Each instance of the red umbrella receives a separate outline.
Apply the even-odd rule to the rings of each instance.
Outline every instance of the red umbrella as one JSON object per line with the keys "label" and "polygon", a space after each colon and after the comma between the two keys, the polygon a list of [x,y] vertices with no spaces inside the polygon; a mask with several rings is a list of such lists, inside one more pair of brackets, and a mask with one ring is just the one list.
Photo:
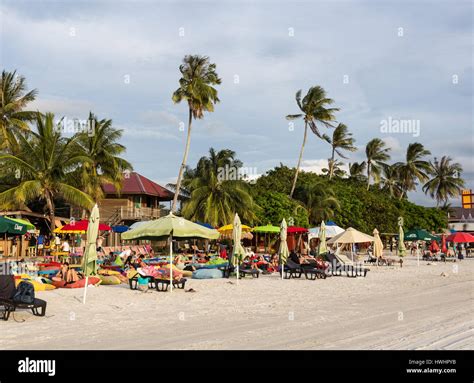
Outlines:
{"label": "red umbrella", "polygon": [[441,247],[442,253],[446,254],[447,252],[446,237],[443,233],[441,241],[442,246]]}
{"label": "red umbrella", "polygon": [[430,247],[430,251],[434,253],[440,252],[439,251],[440,249],[438,244],[437,241],[432,241]]}
{"label": "red umbrella", "polygon": [[446,239],[448,242],[467,243],[474,242],[474,236],[468,233],[461,232],[457,232],[448,236]]}
{"label": "red umbrella", "polygon": [[292,226],[289,226],[287,229],[287,233],[307,233],[309,230],[305,228]]}
{"label": "red umbrella", "polygon": [[[62,227],[59,231],[60,233],[69,232],[86,232],[88,227],[89,221],[87,220],[81,220],[79,221],[70,223]],[[110,231],[111,227],[105,224],[99,224],[99,230],[102,231]]]}

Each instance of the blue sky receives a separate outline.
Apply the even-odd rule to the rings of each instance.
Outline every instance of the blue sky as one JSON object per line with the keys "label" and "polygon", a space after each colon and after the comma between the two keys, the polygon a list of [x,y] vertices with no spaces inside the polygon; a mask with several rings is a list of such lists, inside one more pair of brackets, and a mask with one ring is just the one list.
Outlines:
{"label": "blue sky", "polygon": [[[217,149],[229,148],[235,150],[245,166],[260,174],[280,163],[295,167],[302,139],[303,123],[297,122],[292,130],[284,116],[298,112],[294,97],[296,90],[320,84],[341,110],[336,117],[353,131],[359,151],[351,155],[349,161],[362,161],[364,156],[363,147],[373,137],[382,137],[392,149],[392,161],[402,160],[408,142],[422,142],[436,156],[448,155],[463,165],[469,188],[474,188],[473,123],[472,107],[473,103],[473,7],[471,1],[316,1],[310,2],[190,1],[17,1],[0,0],[1,68],[17,71],[26,77],[29,87],[39,89],[39,96],[33,107],[69,118],[85,118],[90,110],[102,117],[112,118],[116,126],[124,129],[123,143],[127,146],[127,157],[138,172],[162,184],[175,181],[184,148],[185,132],[179,129],[180,122],[186,121],[186,105],[173,105],[171,95],[178,85],[179,74],[178,67],[185,53],[209,55],[222,79],[216,111],[194,125],[189,164],[193,165],[211,146]],[[330,151],[327,144],[311,134],[305,151],[303,169],[317,171],[326,166]],[[417,120],[420,125],[420,134],[381,133],[381,120]],[[427,205],[434,203],[421,192],[410,194],[412,201]]]}

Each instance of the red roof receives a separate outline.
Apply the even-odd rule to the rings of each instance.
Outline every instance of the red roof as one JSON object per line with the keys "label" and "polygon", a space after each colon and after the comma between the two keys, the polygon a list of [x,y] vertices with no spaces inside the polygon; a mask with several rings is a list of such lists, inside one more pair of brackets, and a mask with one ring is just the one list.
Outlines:
{"label": "red roof", "polygon": [[[135,172],[131,172],[127,174],[124,174],[124,178],[122,184],[122,188],[119,193],[124,195],[129,194],[145,195],[156,196],[163,200],[173,200],[174,193],[156,183],[145,177]],[[103,184],[102,187],[105,194],[118,194],[116,188],[111,184]]]}

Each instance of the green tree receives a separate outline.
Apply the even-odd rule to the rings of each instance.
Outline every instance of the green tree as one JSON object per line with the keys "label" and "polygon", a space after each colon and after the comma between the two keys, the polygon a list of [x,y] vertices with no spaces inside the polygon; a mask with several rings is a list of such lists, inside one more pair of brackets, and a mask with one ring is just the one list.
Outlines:
{"label": "green tree", "polygon": [[304,122],[304,135],[295,174],[289,197],[292,197],[295,189],[307,138],[308,127],[310,127],[313,133],[320,138],[323,138],[319,130],[318,125],[321,124],[327,127],[332,127],[331,122],[335,120],[334,113],[340,109],[336,108],[329,108],[327,107],[335,102],[332,99],[328,98],[324,89],[318,85],[310,88],[306,95],[302,100],[302,89],[297,92],[295,97],[297,105],[302,113],[285,116],[289,120],[293,120],[303,118]]}
{"label": "green tree", "polygon": [[428,176],[431,171],[431,165],[429,161],[424,160],[425,157],[431,154],[429,150],[426,150],[422,144],[418,143],[410,143],[407,149],[406,158],[405,162],[397,162],[394,166],[397,170],[398,175],[402,186],[402,193],[399,194],[400,198],[407,195],[408,191],[416,190],[417,181],[424,182],[428,181]]}
{"label": "green tree", "polygon": [[91,196],[96,202],[101,200],[104,196],[102,186],[105,183],[112,183],[119,191],[122,184],[124,171],[133,169],[131,164],[120,156],[125,153],[126,149],[123,145],[118,142],[121,139],[123,131],[112,126],[112,120],[108,119],[103,119],[99,120],[94,114],[90,113],[88,121],[90,122],[89,130],[78,133],[77,140],[80,146],[82,154],[91,160],[83,163],[77,170],[77,179],[82,190]]}
{"label": "green tree", "polygon": [[324,133],[323,137],[331,146],[332,150],[331,157],[328,161],[328,174],[330,180],[335,174],[336,166],[338,163],[335,159],[336,154],[340,157],[346,159],[348,158],[342,153],[345,151],[355,152],[357,149],[354,145],[355,141],[348,129],[346,125],[339,123],[337,127],[333,130],[332,138],[325,134]]}
{"label": "green tree", "polygon": [[430,176],[432,177],[423,185],[423,191],[436,201],[438,207],[442,202],[447,203],[449,198],[454,198],[460,195],[460,190],[464,185],[464,181],[460,176],[462,172],[462,166],[458,163],[452,163],[452,159],[447,156],[443,156],[439,162],[435,157],[434,163],[431,163],[432,170]]}
{"label": "green tree", "polygon": [[390,148],[385,147],[385,143],[379,138],[375,138],[368,142],[365,149],[367,161],[366,160],[367,170],[367,190],[369,189],[370,183],[371,178],[373,178],[376,184],[379,180],[381,172],[381,167],[384,162],[390,159],[390,155],[389,154]]}
{"label": "green tree", "polygon": [[183,202],[182,213],[185,218],[207,222],[215,226],[221,226],[233,222],[233,216],[237,213],[245,223],[253,223],[256,218],[255,212],[258,208],[253,199],[248,183],[241,179],[239,169],[243,164],[234,158],[235,154],[232,150],[224,150],[217,152],[211,148],[209,157],[203,157],[199,160],[196,168],[189,171],[184,183],[190,195],[189,199]]}
{"label": "green tree", "polygon": [[382,167],[381,183],[382,190],[387,191],[391,197],[400,197],[403,193],[402,184],[400,180],[399,169],[394,165],[383,164]]}
{"label": "green tree", "polygon": [[2,71],[1,81],[0,86],[1,90],[0,105],[0,150],[6,150],[13,154],[17,154],[19,149],[16,135],[21,132],[25,132],[29,130],[28,123],[32,121],[36,118],[36,112],[23,110],[36,98],[37,92],[36,90],[27,91],[26,81],[24,77],[16,74],[16,71],[12,72]]}
{"label": "green tree", "polygon": [[298,195],[300,201],[301,200],[307,210],[310,224],[316,224],[324,220],[332,219],[335,215],[335,211],[340,208],[339,202],[335,196],[333,189],[320,179],[318,181],[304,187]]}
{"label": "green tree", "polygon": [[365,161],[361,162],[362,163],[355,162],[349,165],[349,179],[355,180],[361,182],[366,182],[366,177],[364,173],[366,169],[366,165]]}
{"label": "green tree", "polygon": [[6,154],[0,155],[0,163],[3,171],[10,171],[15,168],[19,179],[18,184],[0,193],[0,209],[7,209],[20,204],[25,204],[42,198],[45,202],[47,211],[51,224],[51,230],[55,229],[55,198],[61,198],[74,205],[90,209],[94,202],[89,195],[73,186],[70,172],[90,160],[78,151],[77,137],[67,138],[63,137],[60,128],[54,124],[54,115],[49,113],[42,117],[38,112],[36,122],[37,132],[32,131],[27,135],[18,135],[20,151],[18,155]]}
{"label": "green tree", "polygon": [[204,112],[213,112],[215,103],[219,102],[217,91],[213,86],[222,83],[216,72],[216,65],[210,62],[208,56],[190,55],[186,55],[179,69],[182,75],[179,81],[179,88],[172,94],[172,99],[175,103],[179,103],[184,100],[188,102],[188,124],[186,144],[182,163],[180,167],[176,184],[176,188],[171,210],[175,213],[183,175],[186,168],[187,159],[189,152],[191,136],[192,123],[193,119],[202,119],[204,116]]}

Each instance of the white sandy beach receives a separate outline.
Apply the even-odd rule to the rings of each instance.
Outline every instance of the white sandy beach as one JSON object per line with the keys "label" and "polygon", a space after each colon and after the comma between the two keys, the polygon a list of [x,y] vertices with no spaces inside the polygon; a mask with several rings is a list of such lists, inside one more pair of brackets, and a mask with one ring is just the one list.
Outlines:
{"label": "white sandy beach", "polygon": [[173,293],[131,291],[126,285],[93,287],[88,289],[87,305],[81,303],[83,290],[62,289],[37,293],[37,297],[48,300],[47,317],[35,317],[24,311],[15,314],[17,322],[12,318],[7,322],[1,322],[0,349],[285,349],[474,349],[473,324],[474,260],[470,259],[455,263],[440,263],[429,265],[422,261],[418,267],[414,259],[406,259],[403,267],[372,267],[366,278],[331,277],[324,280],[281,280],[277,275],[262,276],[258,279],[230,280],[189,280],[186,287],[196,289],[196,294],[174,289]]}

